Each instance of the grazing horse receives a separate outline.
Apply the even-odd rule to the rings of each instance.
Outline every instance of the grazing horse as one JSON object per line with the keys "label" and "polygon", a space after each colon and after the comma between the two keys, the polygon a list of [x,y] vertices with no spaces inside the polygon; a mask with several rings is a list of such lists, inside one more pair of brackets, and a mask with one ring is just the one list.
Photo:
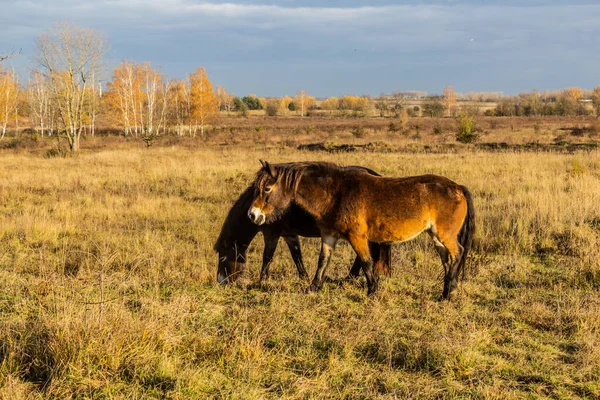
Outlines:
{"label": "grazing horse", "polygon": [[[217,282],[222,283],[233,281],[244,272],[245,268],[247,248],[260,230],[263,234],[264,242],[263,260],[260,277],[260,283],[268,279],[270,266],[280,237],[283,237],[288,247],[301,279],[307,279],[308,275],[304,266],[301,251],[299,236],[308,237],[320,237],[320,231],[314,218],[300,207],[293,205],[275,221],[258,226],[250,221],[247,212],[254,197],[254,186],[250,186],[238,198],[230,210],[224,222],[219,236],[214,246],[214,250],[218,252],[218,260]],[[390,275],[391,246],[386,244],[369,243],[370,251],[376,263],[375,270],[377,274],[384,273]],[[361,262],[357,257],[348,276],[358,278],[361,268]],[[372,170],[366,171],[375,174]]]}
{"label": "grazing horse", "polygon": [[311,162],[280,164],[271,164],[261,161],[262,166],[255,181],[255,198],[248,212],[249,218],[259,226],[286,211],[292,202],[299,205],[315,218],[321,234],[322,244],[317,271],[309,290],[316,291],[321,289],[325,270],[337,241],[342,238],[350,242],[366,275],[369,295],[375,293],[378,287],[378,277],[374,274],[368,245],[369,241],[381,243],[401,242],[411,240],[425,230],[429,233],[441,258],[445,271],[443,298],[448,299],[450,294],[456,287],[459,273],[464,270],[465,260],[472,243],[475,228],[474,209],[471,195],[467,188],[441,176],[431,175],[397,178],[375,176],[356,169],[348,169],[326,162]]}

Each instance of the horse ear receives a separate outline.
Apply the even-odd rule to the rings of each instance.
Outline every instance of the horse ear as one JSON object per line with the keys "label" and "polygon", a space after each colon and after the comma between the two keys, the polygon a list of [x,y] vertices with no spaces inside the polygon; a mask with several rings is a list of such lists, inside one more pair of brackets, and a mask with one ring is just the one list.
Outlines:
{"label": "horse ear", "polygon": [[263,167],[271,177],[275,178],[275,171],[271,164],[270,164],[266,161],[260,160],[261,164]]}

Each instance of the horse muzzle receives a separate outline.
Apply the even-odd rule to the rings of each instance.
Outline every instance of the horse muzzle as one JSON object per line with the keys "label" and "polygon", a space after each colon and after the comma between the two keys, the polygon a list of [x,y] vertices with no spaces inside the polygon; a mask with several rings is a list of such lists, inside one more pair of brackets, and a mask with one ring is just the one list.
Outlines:
{"label": "horse muzzle", "polygon": [[258,225],[263,225],[266,221],[266,217],[264,213],[259,209],[255,207],[253,207],[249,210],[248,215],[250,221]]}

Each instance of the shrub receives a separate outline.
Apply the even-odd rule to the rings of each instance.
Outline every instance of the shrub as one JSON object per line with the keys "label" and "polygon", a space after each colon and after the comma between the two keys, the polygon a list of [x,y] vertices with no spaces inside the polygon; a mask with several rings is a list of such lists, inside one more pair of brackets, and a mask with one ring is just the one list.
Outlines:
{"label": "shrub", "polygon": [[458,129],[456,137],[456,140],[462,143],[471,143],[475,141],[478,136],[476,132],[476,121],[474,116],[468,115],[459,115],[458,120]]}
{"label": "shrub", "polygon": [[268,101],[266,107],[266,115],[269,116],[273,117],[277,115],[279,110],[279,106],[277,102],[278,101]]}
{"label": "shrub", "polygon": [[433,128],[433,134],[436,135],[440,135],[443,133],[443,129],[439,121],[437,122],[436,122]]}
{"label": "shrub", "polygon": [[357,138],[361,138],[365,137],[366,134],[365,129],[363,126],[359,125],[357,126],[351,130],[352,135]]}

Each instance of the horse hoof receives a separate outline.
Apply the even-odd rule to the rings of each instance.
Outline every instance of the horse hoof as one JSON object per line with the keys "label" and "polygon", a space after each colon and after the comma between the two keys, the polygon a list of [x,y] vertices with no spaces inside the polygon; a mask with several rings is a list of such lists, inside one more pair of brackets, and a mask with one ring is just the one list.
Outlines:
{"label": "horse hoof", "polygon": [[310,285],[307,290],[307,293],[315,293],[320,291],[321,287],[313,283],[313,284]]}

